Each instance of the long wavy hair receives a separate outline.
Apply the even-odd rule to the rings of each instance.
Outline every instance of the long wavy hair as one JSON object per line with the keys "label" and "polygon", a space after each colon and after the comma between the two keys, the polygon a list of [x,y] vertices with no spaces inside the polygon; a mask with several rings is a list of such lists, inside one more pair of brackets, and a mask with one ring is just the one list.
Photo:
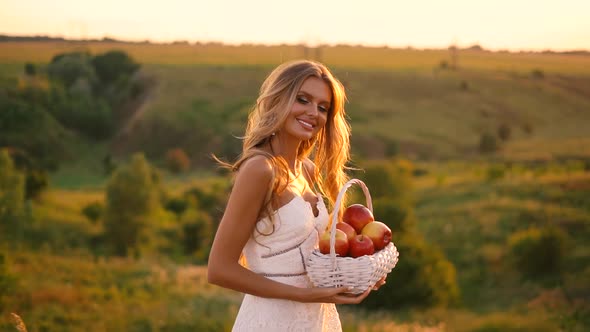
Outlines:
{"label": "long wavy hair", "polygon": [[307,78],[314,77],[321,79],[328,85],[331,91],[332,99],[325,126],[312,138],[301,143],[297,152],[297,158],[301,161],[309,157],[315,164],[313,176],[316,188],[325,197],[329,200],[329,205],[333,208],[340,189],[348,179],[345,170],[346,166],[350,159],[350,126],[346,120],[344,106],[346,99],[344,87],[323,64],[314,61],[300,60],[285,63],[280,65],[271,72],[262,84],[256,103],[249,115],[247,127],[244,135],[242,152],[234,164],[224,164],[236,172],[245,161],[255,155],[265,155],[273,166],[274,171],[272,184],[268,189],[263,205],[259,213],[259,217],[268,216],[272,218],[273,210],[272,202],[289,184],[289,169],[286,161],[282,157],[273,155],[261,149],[264,144],[269,143],[274,133],[278,132],[285,122],[304,82]]}

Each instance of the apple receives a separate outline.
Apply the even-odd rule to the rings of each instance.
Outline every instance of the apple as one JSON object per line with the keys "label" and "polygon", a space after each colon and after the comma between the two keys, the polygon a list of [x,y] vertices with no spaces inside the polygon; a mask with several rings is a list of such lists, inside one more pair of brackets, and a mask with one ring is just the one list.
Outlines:
{"label": "apple", "polygon": [[[344,257],[347,255],[349,248],[349,243],[346,234],[342,230],[336,229],[335,240],[335,253],[339,256]],[[331,232],[327,231],[321,235],[319,242],[319,249],[322,254],[330,254],[330,238]]]}
{"label": "apple", "polygon": [[360,234],[355,237],[349,242],[349,256],[355,258],[360,257],[366,255],[371,255],[375,252],[374,245],[370,238],[364,235]]}
{"label": "apple", "polygon": [[349,241],[357,235],[357,234],[354,228],[350,225],[344,222],[337,222],[336,227],[336,229],[342,230],[346,235],[348,240]]}
{"label": "apple", "polygon": [[364,226],[374,220],[373,214],[368,208],[361,204],[353,204],[345,209],[342,220],[347,223],[353,227],[358,234],[360,234]]}
{"label": "apple", "polygon": [[380,250],[384,248],[388,244],[391,242],[392,235],[392,231],[387,225],[383,223],[378,221],[374,221],[365,225],[361,232],[361,234],[366,236],[370,238],[374,244],[375,250]]}

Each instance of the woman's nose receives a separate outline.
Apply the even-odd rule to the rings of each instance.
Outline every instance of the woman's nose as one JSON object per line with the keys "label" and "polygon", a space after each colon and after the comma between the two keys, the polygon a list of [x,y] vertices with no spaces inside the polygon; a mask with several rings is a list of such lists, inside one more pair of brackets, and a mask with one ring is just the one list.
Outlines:
{"label": "woman's nose", "polygon": [[309,106],[307,110],[306,109],[306,114],[314,116],[317,116],[318,112],[318,105],[312,102],[308,104]]}

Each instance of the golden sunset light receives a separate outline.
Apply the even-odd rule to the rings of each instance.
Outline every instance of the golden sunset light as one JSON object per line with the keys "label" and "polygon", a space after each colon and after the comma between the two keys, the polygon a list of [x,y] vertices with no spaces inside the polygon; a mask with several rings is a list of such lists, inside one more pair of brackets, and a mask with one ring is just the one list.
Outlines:
{"label": "golden sunset light", "polygon": [[14,1],[3,0],[0,6],[0,33],[15,35],[41,35],[58,36],[75,39],[87,39],[108,37],[136,41],[169,42],[173,41],[206,42],[212,41],[233,44],[250,43],[261,44],[346,44],[399,47],[439,48],[454,44],[465,46],[477,44],[489,49],[530,50],[566,50],[590,48],[590,2],[583,0],[550,1],[520,0],[479,1],[459,0],[442,1],[426,0],[411,1],[385,0],[349,1],[327,0],[323,1],[305,0],[285,2],[269,0],[235,1],[226,0],[214,1],[171,0],[167,1],[112,0],[98,1],[57,0],[53,1],[28,0]]}

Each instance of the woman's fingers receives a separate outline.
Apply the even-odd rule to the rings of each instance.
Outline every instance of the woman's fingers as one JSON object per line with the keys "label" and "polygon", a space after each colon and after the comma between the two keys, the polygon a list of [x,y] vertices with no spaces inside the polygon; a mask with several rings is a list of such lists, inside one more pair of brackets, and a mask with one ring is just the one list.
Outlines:
{"label": "woman's fingers", "polygon": [[335,296],[335,303],[340,304],[357,304],[363,301],[369,294],[371,290],[371,287],[364,292],[359,294],[343,294]]}
{"label": "woman's fingers", "polygon": [[373,286],[373,290],[377,290],[386,283],[385,277],[383,278],[376,282],[377,283]]}

